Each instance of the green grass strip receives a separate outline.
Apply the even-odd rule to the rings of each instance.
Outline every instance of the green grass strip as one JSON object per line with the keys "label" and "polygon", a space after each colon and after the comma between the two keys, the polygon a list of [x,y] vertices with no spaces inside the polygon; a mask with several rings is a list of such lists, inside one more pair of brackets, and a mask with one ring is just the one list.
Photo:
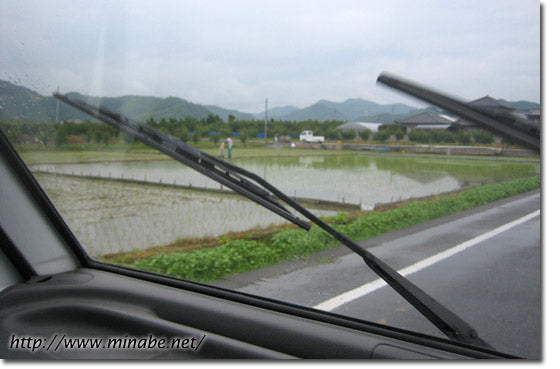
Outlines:
{"label": "green grass strip", "polygon": [[[263,240],[239,240],[229,241],[219,246],[182,253],[167,253],[140,260],[125,266],[185,279],[206,283],[218,280],[228,275],[244,272],[287,261],[305,257],[324,250],[339,246],[339,242],[317,226],[313,226],[309,231],[298,229],[289,229],[281,231]],[[540,188],[540,175],[496,184],[491,184],[445,196],[426,202],[415,201],[406,203],[402,207],[380,212],[373,212],[349,222],[343,213],[328,220],[336,229],[357,241],[372,237],[454,213],[466,210],[491,202]]]}

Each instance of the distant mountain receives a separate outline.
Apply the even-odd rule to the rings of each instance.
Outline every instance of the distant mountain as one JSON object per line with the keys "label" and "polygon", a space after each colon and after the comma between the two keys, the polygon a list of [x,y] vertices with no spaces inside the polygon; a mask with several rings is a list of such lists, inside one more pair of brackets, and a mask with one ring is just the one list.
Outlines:
{"label": "distant mountain", "polygon": [[[176,97],[161,98],[157,97],[128,95],[119,97],[98,97],[83,95],[72,91],[68,96],[85,101],[94,105],[102,105],[112,110],[138,121],[145,121],[151,117],[157,121],[166,118],[182,119],[188,116],[198,119],[204,118],[210,114],[217,114],[226,121],[230,113],[238,119],[254,119],[251,114],[225,109],[215,106],[206,106],[189,102],[183,99]],[[39,121],[54,121],[56,113],[56,100],[50,96],[43,96],[25,87],[16,85],[9,82],[0,80],[0,120]],[[59,120],[92,119],[88,115],[65,104],[59,103]]]}
{"label": "distant mountain", "polygon": [[227,122],[230,114],[234,116],[238,120],[251,120],[255,119],[254,115],[249,113],[245,113],[234,110],[222,108],[218,106],[212,105],[205,105],[204,107],[209,111],[214,114],[219,115],[222,120]]}
{"label": "distant mountain", "polygon": [[497,100],[502,103],[506,104],[518,110],[530,110],[536,108],[540,108],[540,104],[526,101],[522,100],[520,101],[516,101],[512,102],[501,99]]}
{"label": "distant mountain", "polygon": [[[292,113],[301,109],[294,106],[288,105],[290,106],[275,107],[268,110],[268,119],[272,118],[277,119]],[[256,120],[257,119],[264,119],[265,117],[265,112],[262,112],[255,115]]]}
{"label": "distant mountain", "polygon": [[305,108],[293,111],[287,114],[279,116],[278,119],[285,120],[293,120],[300,121],[309,119],[322,121],[327,120],[360,121],[370,121],[361,119],[365,117],[370,118],[382,114],[393,114],[397,115],[404,114],[414,111],[415,109],[409,106],[402,104],[390,104],[382,105],[362,99],[354,98],[341,102],[334,102],[327,100],[321,100],[314,104]]}
{"label": "distant mountain", "polygon": [[54,120],[55,112],[55,108],[54,101],[52,104],[42,96],[35,92],[27,88],[13,84],[9,82],[0,80],[0,119],[5,120],[9,119],[27,121]]}
{"label": "distant mountain", "polygon": [[301,121],[309,119],[321,121],[330,120],[339,120],[344,121],[349,119],[346,116],[333,107],[329,106],[328,102],[320,101],[310,106],[305,108],[304,108],[281,117],[282,120],[293,121]]}
{"label": "distant mountain", "polygon": [[344,115],[350,120],[356,120],[361,117],[368,116],[373,116],[384,113],[405,114],[415,109],[411,107],[403,104],[394,104],[382,105],[359,98],[352,98],[354,99],[349,99],[341,103],[335,103],[323,100],[322,101],[329,106],[337,110]]}
{"label": "distant mountain", "polygon": [[[97,105],[101,104],[106,107],[138,121],[145,121],[151,117],[158,121],[164,118],[182,119],[188,116],[198,119],[204,118],[210,114],[217,114],[226,122],[230,114],[241,120],[264,119],[264,112],[254,115],[212,105],[204,105],[193,103],[177,97],[158,98],[158,97],[129,95],[118,97],[94,97],[72,92],[69,96]],[[326,100],[322,100],[302,109],[292,106],[275,107],[268,110],[268,117],[278,120],[292,121],[315,120],[321,121],[330,120],[390,123],[422,111],[431,109],[439,114],[443,113],[435,108],[417,109],[404,104],[388,104],[384,105],[358,98],[354,98],[341,102],[334,102]],[[43,96],[28,88],[0,80],[0,120],[39,121],[55,121],[57,100],[50,96]],[[65,104],[59,103],[59,120],[92,119],[89,116]],[[520,110],[528,110],[540,107],[540,104],[524,101],[509,102],[504,100],[498,100]]]}
{"label": "distant mountain", "polygon": [[[151,117],[155,120],[158,121],[164,118],[169,118],[182,119],[187,116],[190,116],[198,119],[206,117],[210,112],[203,106],[199,104],[194,104],[180,98],[174,97],[161,98],[145,96],[137,96],[131,95],[119,97],[95,97],[79,94],[74,92],[67,95],[94,105],[103,105],[109,109],[120,113],[135,120],[141,121],[145,121]],[[60,119],[72,119],[61,115]]]}
{"label": "distant mountain", "polygon": [[[362,122],[379,123],[383,123],[387,124],[392,123],[423,112],[429,112],[439,114],[452,115],[448,113],[435,107],[427,107],[429,108],[407,110],[409,111],[402,113],[402,111],[404,110],[399,110],[401,113],[383,113],[372,116],[359,117],[356,121]],[[397,112],[397,109],[394,110]]]}

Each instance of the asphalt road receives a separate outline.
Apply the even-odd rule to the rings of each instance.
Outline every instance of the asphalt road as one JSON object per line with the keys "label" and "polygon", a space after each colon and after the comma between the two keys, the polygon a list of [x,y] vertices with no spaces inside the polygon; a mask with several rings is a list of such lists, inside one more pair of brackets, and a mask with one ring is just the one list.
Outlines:
{"label": "asphalt road", "polygon": [[[542,358],[542,309],[540,193],[533,192],[395,232],[360,242],[372,253],[403,274],[474,327],[484,340],[500,351],[519,356],[534,359]],[[280,264],[276,266],[234,276],[220,283],[225,287],[328,311],[440,337],[445,337],[409,304],[375,275],[358,256],[348,252],[345,247],[317,254],[312,260]]]}

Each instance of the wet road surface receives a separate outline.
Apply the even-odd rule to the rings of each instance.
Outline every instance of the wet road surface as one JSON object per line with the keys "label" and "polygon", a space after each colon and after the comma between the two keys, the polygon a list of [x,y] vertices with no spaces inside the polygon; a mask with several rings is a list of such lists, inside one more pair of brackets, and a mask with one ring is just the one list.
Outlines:
{"label": "wet road surface", "polygon": [[[504,200],[475,209],[360,242],[364,247],[411,280],[474,327],[482,338],[500,351],[533,359],[541,357],[542,305],[540,215],[540,193],[533,193]],[[445,337],[407,302],[376,276],[357,255],[349,253],[345,247],[318,254],[310,260],[283,264],[231,277],[221,282],[222,286],[253,294],[298,304],[440,337]]]}

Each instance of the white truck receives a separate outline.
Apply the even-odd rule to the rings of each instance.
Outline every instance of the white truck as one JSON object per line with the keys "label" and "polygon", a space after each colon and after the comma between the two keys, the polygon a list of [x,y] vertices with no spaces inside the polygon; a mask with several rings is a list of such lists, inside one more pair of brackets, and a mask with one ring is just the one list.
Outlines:
{"label": "white truck", "polygon": [[324,136],[315,136],[313,135],[313,131],[307,130],[301,132],[299,138],[301,142],[308,143],[320,143],[324,142],[325,138]]}

